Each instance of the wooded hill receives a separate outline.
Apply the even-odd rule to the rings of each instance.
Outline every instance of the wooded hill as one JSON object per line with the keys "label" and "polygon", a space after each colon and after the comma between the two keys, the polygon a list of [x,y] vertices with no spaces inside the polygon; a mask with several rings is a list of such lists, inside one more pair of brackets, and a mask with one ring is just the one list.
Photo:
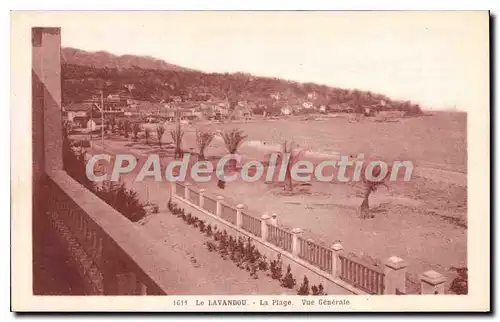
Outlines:
{"label": "wooded hill", "polygon": [[90,98],[102,89],[105,95],[112,94],[122,94],[134,99],[156,102],[173,100],[176,96],[185,101],[204,101],[211,98],[229,100],[230,104],[244,100],[269,107],[301,105],[306,102],[318,106],[323,105],[332,109],[346,107],[358,112],[362,111],[364,106],[381,106],[381,101],[385,102],[383,109],[405,111],[409,114],[416,115],[421,113],[421,107],[408,101],[395,101],[382,94],[354,89],[345,89],[310,83],[300,83],[277,78],[259,77],[244,73],[206,73],[174,65],[155,58],[129,55],[117,56],[104,52],[88,52],[71,48],[62,48],[62,69],[63,103],[77,102]]}

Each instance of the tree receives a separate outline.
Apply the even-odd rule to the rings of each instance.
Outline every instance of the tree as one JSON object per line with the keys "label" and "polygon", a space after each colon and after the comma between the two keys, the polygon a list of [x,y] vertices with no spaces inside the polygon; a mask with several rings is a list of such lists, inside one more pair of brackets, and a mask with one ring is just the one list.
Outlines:
{"label": "tree", "polygon": [[[238,129],[231,129],[233,130],[221,132],[221,134],[229,154],[235,154],[245,138],[247,138],[247,134],[246,136],[243,131]],[[228,164],[231,170],[235,170],[236,168],[236,160],[233,159],[232,158]]]}
{"label": "tree", "polygon": [[281,281],[281,286],[291,289],[296,285],[296,281],[291,272],[291,267],[292,266],[288,265],[286,274],[285,275]]}
{"label": "tree", "polygon": [[160,125],[159,124],[156,128],[157,138],[160,148],[160,149],[162,148],[161,141],[162,137],[165,132],[165,130],[164,126]]}
{"label": "tree", "polygon": [[184,135],[184,131],[182,130],[180,122],[178,121],[176,125],[175,129],[170,131],[171,136],[175,146],[174,159],[180,158],[182,155],[182,139]]}
{"label": "tree", "polygon": [[451,266],[450,271],[454,271],[457,273],[457,277],[453,279],[453,280],[450,286],[450,290],[456,294],[461,295],[468,294],[468,269],[465,267],[456,268],[458,267],[452,267]]}
{"label": "tree", "polygon": [[310,294],[309,289],[309,282],[306,276],[304,276],[303,282],[300,287],[297,293],[299,295],[308,295]]}
{"label": "tree", "polygon": [[144,128],[145,136],[146,144],[150,145],[149,144],[149,139],[151,135],[151,128],[147,126]]}
{"label": "tree", "polygon": [[135,122],[132,126],[132,130],[134,137],[134,141],[137,141],[138,139],[138,135],[140,131],[140,126],[136,123]]}
{"label": "tree", "polygon": [[127,120],[125,120],[123,124],[123,133],[125,138],[128,138],[128,135],[130,131],[130,122]]}
{"label": "tree", "polygon": [[[362,203],[360,207],[361,218],[365,219],[366,218],[371,218],[374,216],[370,214],[369,201],[369,196],[378,189],[378,187],[382,185],[387,188],[387,184],[385,183],[385,179],[389,177],[390,173],[388,172],[385,177],[380,180],[376,181],[370,179],[366,177],[366,166],[363,166],[361,171],[362,175],[362,179],[365,189],[364,197]],[[380,166],[373,168],[372,172],[372,176],[376,178],[380,176],[382,171]]]}
{"label": "tree", "polygon": [[199,159],[201,160],[205,160],[205,153],[204,155],[205,150],[214,138],[214,134],[212,132],[204,131],[198,131],[197,129],[196,134],[196,141],[198,146],[199,152]]}
{"label": "tree", "polygon": [[304,152],[304,150],[300,150],[296,148],[295,142],[291,141],[290,142],[285,140],[282,145],[280,151],[278,151],[278,157],[277,164],[284,164],[285,168],[285,181],[284,190],[289,192],[293,191],[293,185],[292,181],[291,170],[293,166]]}
{"label": "tree", "polygon": [[117,124],[118,133],[120,134],[123,129],[123,122],[120,120],[119,120],[116,122]]}
{"label": "tree", "polygon": [[112,133],[116,132],[115,131],[116,121],[114,117],[111,117],[109,121],[110,128]]}

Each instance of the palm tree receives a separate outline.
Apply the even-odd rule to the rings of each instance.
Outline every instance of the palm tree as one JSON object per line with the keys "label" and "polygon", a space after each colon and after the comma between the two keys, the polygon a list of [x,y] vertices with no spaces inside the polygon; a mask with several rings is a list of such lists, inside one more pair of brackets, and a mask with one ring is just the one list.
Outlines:
{"label": "palm tree", "polygon": [[197,129],[196,134],[196,141],[198,146],[199,152],[199,159],[201,160],[205,160],[205,156],[204,152],[213,139],[214,137],[214,133],[207,131],[198,131]]}
{"label": "palm tree", "polygon": [[145,127],[144,129],[145,135],[146,144],[150,145],[149,144],[149,139],[151,135],[151,129],[149,127]]}
{"label": "palm tree", "polygon": [[160,148],[161,149],[162,148],[161,141],[163,135],[165,131],[165,129],[162,125],[158,125],[156,128],[157,138]]}
{"label": "palm tree", "polygon": [[[229,154],[235,154],[245,138],[247,138],[247,136],[242,130],[236,129],[231,129],[233,130],[221,132],[221,135],[223,139]],[[229,164],[229,168],[233,170],[236,169],[236,160],[232,159],[231,159]]]}
{"label": "palm tree", "polygon": [[177,158],[182,156],[182,140],[184,133],[184,131],[182,130],[180,122],[177,122],[176,125],[175,129],[170,131],[171,136],[175,146],[174,158],[177,159]]}
{"label": "palm tree", "polygon": [[291,169],[298,160],[300,156],[304,153],[304,150],[298,150],[294,141],[289,141],[291,142],[285,140],[282,144],[281,149],[278,153],[278,159],[277,163],[279,164],[283,161],[280,160],[288,160],[288,162],[285,162],[285,181],[284,190],[289,192],[293,191],[293,186],[292,182]]}

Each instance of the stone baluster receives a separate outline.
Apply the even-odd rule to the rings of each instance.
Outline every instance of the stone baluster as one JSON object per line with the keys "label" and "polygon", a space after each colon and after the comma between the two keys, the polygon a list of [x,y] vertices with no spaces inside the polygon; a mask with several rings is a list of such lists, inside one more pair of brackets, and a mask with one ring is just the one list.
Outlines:
{"label": "stone baluster", "polygon": [[339,274],[339,269],[341,264],[340,255],[343,250],[343,246],[340,242],[336,242],[331,246],[332,252],[332,275],[334,279],[338,278]]}
{"label": "stone baluster", "polygon": [[445,287],[446,277],[438,272],[431,270],[425,272],[420,276],[421,282],[421,294],[431,294],[440,295],[445,294]]}
{"label": "stone baluster", "polygon": [[222,209],[222,202],[224,199],[224,197],[219,195],[219,196],[216,197],[216,215],[217,217],[221,217]]}
{"label": "stone baluster", "polygon": [[245,206],[242,204],[238,204],[236,207],[236,226],[239,228],[241,228],[242,224],[242,210],[243,210]]}
{"label": "stone baluster", "polygon": [[271,216],[270,220],[269,221],[270,224],[276,227],[277,225],[277,216],[274,212]]}
{"label": "stone baluster", "polygon": [[186,182],[184,184],[185,189],[184,190],[184,199],[188,201],[189,201],[189,197],[190,191],[189,187],[193,185],[190,184],[192,183]]}
{"label": "stone baluster", "polygon": [[391,256],[387,261],[385,265],[385,281],[384,294],[395,294],[399,293],[406,294],[406,268],[409,264],[405,260],[396,256]]}
{"label": "stone baluster", "polygon": [[204,207],[204,195],[206,190],[202,188],[199,191],[199,207],[202,208]]}
{"label": "stone baluster", "polygon": [[176,196],[176,191],[177,185],[175,181],[171,181],[171,196],[172,198],[175,194]]}
{"label": "stone baluster", "polygon": [[267,239],[268,233],[268,229],[267,222],[270,218],[270,216],[266,213],[261,216],[261,237],[263,241],[266,241]]}
{"label": "stone baluster", "polygon": [[301,247],[299,239],[299,235],[303,232],[301,228],[295,228],[291,230],[292,234],[292,253],[294,256],[298,256],[300,252],[300,247]]}

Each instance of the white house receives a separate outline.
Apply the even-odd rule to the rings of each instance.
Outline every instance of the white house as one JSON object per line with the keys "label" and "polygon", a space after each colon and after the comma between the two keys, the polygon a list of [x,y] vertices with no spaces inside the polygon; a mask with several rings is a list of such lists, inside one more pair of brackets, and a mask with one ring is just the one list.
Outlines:
{"label": "white house", "polygon": [[284,115],[291,115],[292,113],[292,111],[290,107],[286,106],[287,107],[282,107],[281,110],[281,114]]}
{"label": "white house", "polygon": [[308,109],[309,109],[313,108],[313,104],[310,102],[306,102],[302,103],[303,108]]}
{"label": "white house", "polygon": [[102,123],[100,118],[92,118],[94,119],[89,119],[87,122],[87,129],[91,131],[94,131],[101,128],[102,124]]}

